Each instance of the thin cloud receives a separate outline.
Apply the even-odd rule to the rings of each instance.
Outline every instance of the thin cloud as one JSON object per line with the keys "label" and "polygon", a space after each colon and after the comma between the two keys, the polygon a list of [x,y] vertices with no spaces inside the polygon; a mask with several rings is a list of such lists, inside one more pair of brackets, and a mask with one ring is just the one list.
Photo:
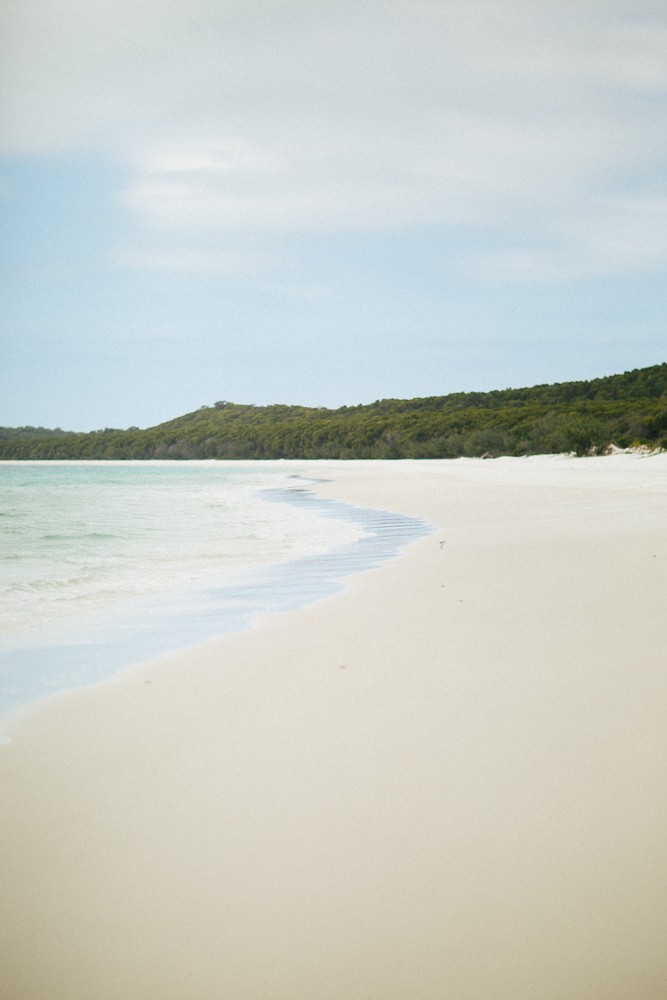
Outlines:
{"label": "thin cloud", "polygon": [[[655,196],[648,178],[665,168],[659,96],[667,81],[664,55],[667,33],[659,6],[650,2],[586,0],[569,8],[560,2],[371,2],[356,6],[310,2],[158,2],[106,4],[103,0],[53,0],[49,5],[16,0],[5,7],[4,151],[17,154],[96,149],[126,161],[133,173],[119,200],[153,234],[154,250],[125,250],[126,257],[187,269],[217,259],[224,268],[226,250],[209,248],[212,235],[264,234],[269,240],[292,234],[431,226],[483,229],[498,236],[500,249],[494,256],[467,260],[471,271],[521,280],[563,280],[591,273],[592,265],[606,273],[653,266],[665,259],[652,214],[641,207]],[[509,234],[524,245],[502,250]]]}
{"label": "thin cloud", "polygon": [[584,214],[564,220],[551,226],[551,245],[547,246],[537,240],[532,247],[500,247],[492,251],[462,256],[458,261],[458,272],[469,278],[492,284],[548,284],[640,272],[658,271],[667,267],[667,199],[656,197],[652,199],[605,199],[592,203]]}
{"label": "thin cloud", "polygon": [[254,275],[273,270],[278,264],[276,258],[232,250],[177,246],[171,248],[149,246],[126,248],[111,255],[110,262],[117,266],[141,270],[170,271],[182,273],[220,274],[236,276]]}

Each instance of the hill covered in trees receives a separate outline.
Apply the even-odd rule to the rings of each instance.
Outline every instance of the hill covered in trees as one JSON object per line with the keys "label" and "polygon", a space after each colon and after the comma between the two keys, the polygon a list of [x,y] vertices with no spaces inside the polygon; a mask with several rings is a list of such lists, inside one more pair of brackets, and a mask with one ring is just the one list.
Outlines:
{"label": "hill covered in trees", "polygon": [[148,429],[109,429],[85,433],[29,427],[0,429],[0,459],[193,459],[446,458],[568,452],[583,454],[604,452],[610,445],[667,448],[667,362],[656,366],[592,380],[486,392],[471,392],[408,400],[384,399],[370,404],[329,409],[282,405],[254,406],[222,401]]}

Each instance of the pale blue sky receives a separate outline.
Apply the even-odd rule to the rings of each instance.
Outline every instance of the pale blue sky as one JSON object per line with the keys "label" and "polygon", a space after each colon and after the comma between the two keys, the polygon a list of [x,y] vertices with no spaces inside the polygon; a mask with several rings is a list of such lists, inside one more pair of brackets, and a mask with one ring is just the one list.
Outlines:
{"label": "pale blue sky", "polygon": [[305,0],[117,0],[8,0],[2,7],[0,186],[2,217],[0,425],[39,424],[74,429],[153,424],[220,399],[257,403],[284,402],[327,406],[594,377],[665,361],[667,202],[664,189],[667,26],[663,4],[649,0],[481,0],[371,0],[352,4]]}

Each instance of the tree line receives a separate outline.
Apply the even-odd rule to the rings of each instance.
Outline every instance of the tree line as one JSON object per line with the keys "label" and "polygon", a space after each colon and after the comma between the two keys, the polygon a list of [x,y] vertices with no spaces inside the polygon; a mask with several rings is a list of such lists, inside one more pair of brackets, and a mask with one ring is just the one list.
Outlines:
{"label": "tree line", "polygon": [[667,363],[592,380],[483,392],[471,392],[412,399],[381,399],[373,403],[332,409],[282,405],[256,406],[221,401],[151,428],[106,429],[85,433],[35,427],[0,428],[0,459],[355,459],[448,458],[572,452],[580,455],[602,453],[611,447],[644,446],[667,449]]}

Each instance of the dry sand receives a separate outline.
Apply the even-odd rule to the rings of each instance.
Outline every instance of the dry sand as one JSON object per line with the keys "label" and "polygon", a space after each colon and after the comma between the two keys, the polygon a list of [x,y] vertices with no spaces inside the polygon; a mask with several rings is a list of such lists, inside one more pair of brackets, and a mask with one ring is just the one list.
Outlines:
{"label": "dry sand", "polygon": [[295,469],[330,477],[323,495],[427,517],[438,529],[384,568],[356,576],[342,595],[301,611],[268,619],[252,632],[229,636],[161,663],[138,667],[111,684],[58,697],[18,719],[0,753],[2,871],[2,1000],[634,1000],[663,1000],[667,993],[667,679],[664,624],[667,569],[667,456],[616,455],[608,458],[384,463],[294,463]]}

